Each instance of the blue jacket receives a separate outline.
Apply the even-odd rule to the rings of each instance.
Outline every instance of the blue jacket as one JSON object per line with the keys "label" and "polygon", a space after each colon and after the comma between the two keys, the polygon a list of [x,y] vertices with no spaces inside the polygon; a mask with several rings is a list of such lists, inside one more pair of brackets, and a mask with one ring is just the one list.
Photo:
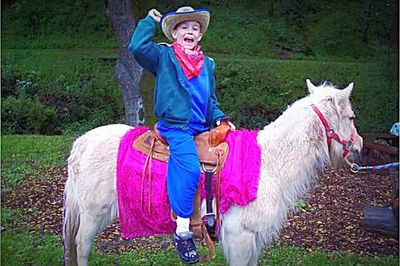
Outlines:
{"label": "blue jacket", "polygon": [[[174,54],[173,48],[169,45],[165,44],[156,44],[150,40],[155,35],[156,27],[156,21],[148,15],[145,19],[140,20],[133,34],[128,48],[140,65],[156,76],[154,95],[154,113],[156,117],[171,123],[180,125],[185,127],[189,123],[191,111],[191,96],[184,86],[184,73],[179,63]],[[215,65],[214,61],[205,55],[203,67],[207,67],[207,72],[209,73],[210,91],[209,99],[206,117],[206,124],[209,126],[214,125],[220,119],[224,117],[224,113],[219,109],[219,105],[215,93],[215,79],[214,75]]]}

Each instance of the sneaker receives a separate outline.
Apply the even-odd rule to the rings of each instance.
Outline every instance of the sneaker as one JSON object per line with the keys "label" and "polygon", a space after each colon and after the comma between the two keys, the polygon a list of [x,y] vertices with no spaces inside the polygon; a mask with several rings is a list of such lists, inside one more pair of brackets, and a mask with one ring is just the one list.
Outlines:
{"label": "sneaker", "polygon": [[193,264],[199,262],[200,257],[198,253],[197,252],[195,244],[193,240],[193,233],[189,231],[188,232],[180,233],[178,234],[174,233],[173,241],[179,257],[182,261],[189,264]]}

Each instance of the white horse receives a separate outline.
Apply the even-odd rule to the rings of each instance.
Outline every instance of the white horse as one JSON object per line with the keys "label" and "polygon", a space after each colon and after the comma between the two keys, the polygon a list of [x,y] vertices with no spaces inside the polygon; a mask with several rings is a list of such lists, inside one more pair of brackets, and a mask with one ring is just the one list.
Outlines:
{"label": "white horse", "polygon": [[[362,139],[358,134],[353,123],[354,114],[349,99],[353,86],[353,82],[342,90],[337,89],[327,82],[317,87],[307,80],[309,95],[295,102],[276,120],[258,133],[257,140],[261,148],[261,164],[259,186],[256,199],[246,207],[233,206],[221,218],[223,222],[220,232],[220,241],[226,259],[229,265],[256,265],[261,251],[277,237],[280,229],[287,218],[288,210],[294,207],[297,200],[305,194],[319,170],[328,165],[338,166],[345,158],[351,160],[362,149]],[[63,237],[64,245],[64,257],[67,265],[87,265],[90,251],[95,236],[118,218],[118,206],[116,186],[116,159],[120,140],[131,127],[124,125],[108,125],[91,130],[76,140],[68,160],[68,177],[64,193]]]}

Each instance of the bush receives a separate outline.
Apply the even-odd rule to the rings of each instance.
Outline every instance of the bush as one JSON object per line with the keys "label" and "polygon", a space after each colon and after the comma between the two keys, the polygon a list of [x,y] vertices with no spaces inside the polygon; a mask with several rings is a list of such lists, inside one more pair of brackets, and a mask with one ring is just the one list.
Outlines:
{"label": "bush", "polygon": [[[2,111],[3,123],[3,131],[11,133],[37,133],[58,134],[65,128],[70,135],[72,129],[77,129],[79,133],[89,128],[111,123],[119,122],[123,116],[123,104],[121,92],[112,75],[113,70],[110,64],[88,59],[82,60],[76,70],[65,75],[60,75],[53,79],[46,76],[39,70],[21,70],[11,59],[7,58],[3,61],[2,74],[2,99],[7,109]],[[44,117],[51,114],[44,111],[49,110],[55,115],[52,126],[47,126],[43,129],[38,126],[28,126],[41,122],[32,120],[30,125],[27,119],[28,115],[23,116],[25,112],[30,112],[29,108],[43,109]],[[18,108],[16,106],[23,107],[21,112],[9,108]],[[84,124],[82,128],[76,124]],[[10,103],[16,103],[14,107]],[[25,107],[22,103],[28,103]]]}
{"label": "bush", "polygon": [[32,133],[37,134],[50,134],[61,133],[57,130],[58,126],[56,120],[56,113],[54,109],[46,106],[41,103],[38,98],[33,98],[33,99],[25,97],[18,98],[11,96],[2,100],[2,108],[1,113],[2,123],[1,127],[3,133],[10,134]]}

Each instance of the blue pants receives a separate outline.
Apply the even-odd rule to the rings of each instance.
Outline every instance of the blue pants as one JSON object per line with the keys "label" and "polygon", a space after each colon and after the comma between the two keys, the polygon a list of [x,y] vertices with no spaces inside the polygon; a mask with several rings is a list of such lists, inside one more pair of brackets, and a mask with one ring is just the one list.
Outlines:
{"label": "blue pants", "polygon": [[209,128],[204,125],[198,124],[190,124],[186,130],[178,126],[168,124],[161,120],[157,122],[157,127],[160,133],[167,141],[169,145],[170,155],[168,162],[167,173],[167,188],[168,196],[171,207],[175,214],[183,218],[187,218],[191,216],[193,212],[193,206],[195,194],[200,180],[200,164],[198,155],[194,140],[194,136],[204,131],[209,130]]}

